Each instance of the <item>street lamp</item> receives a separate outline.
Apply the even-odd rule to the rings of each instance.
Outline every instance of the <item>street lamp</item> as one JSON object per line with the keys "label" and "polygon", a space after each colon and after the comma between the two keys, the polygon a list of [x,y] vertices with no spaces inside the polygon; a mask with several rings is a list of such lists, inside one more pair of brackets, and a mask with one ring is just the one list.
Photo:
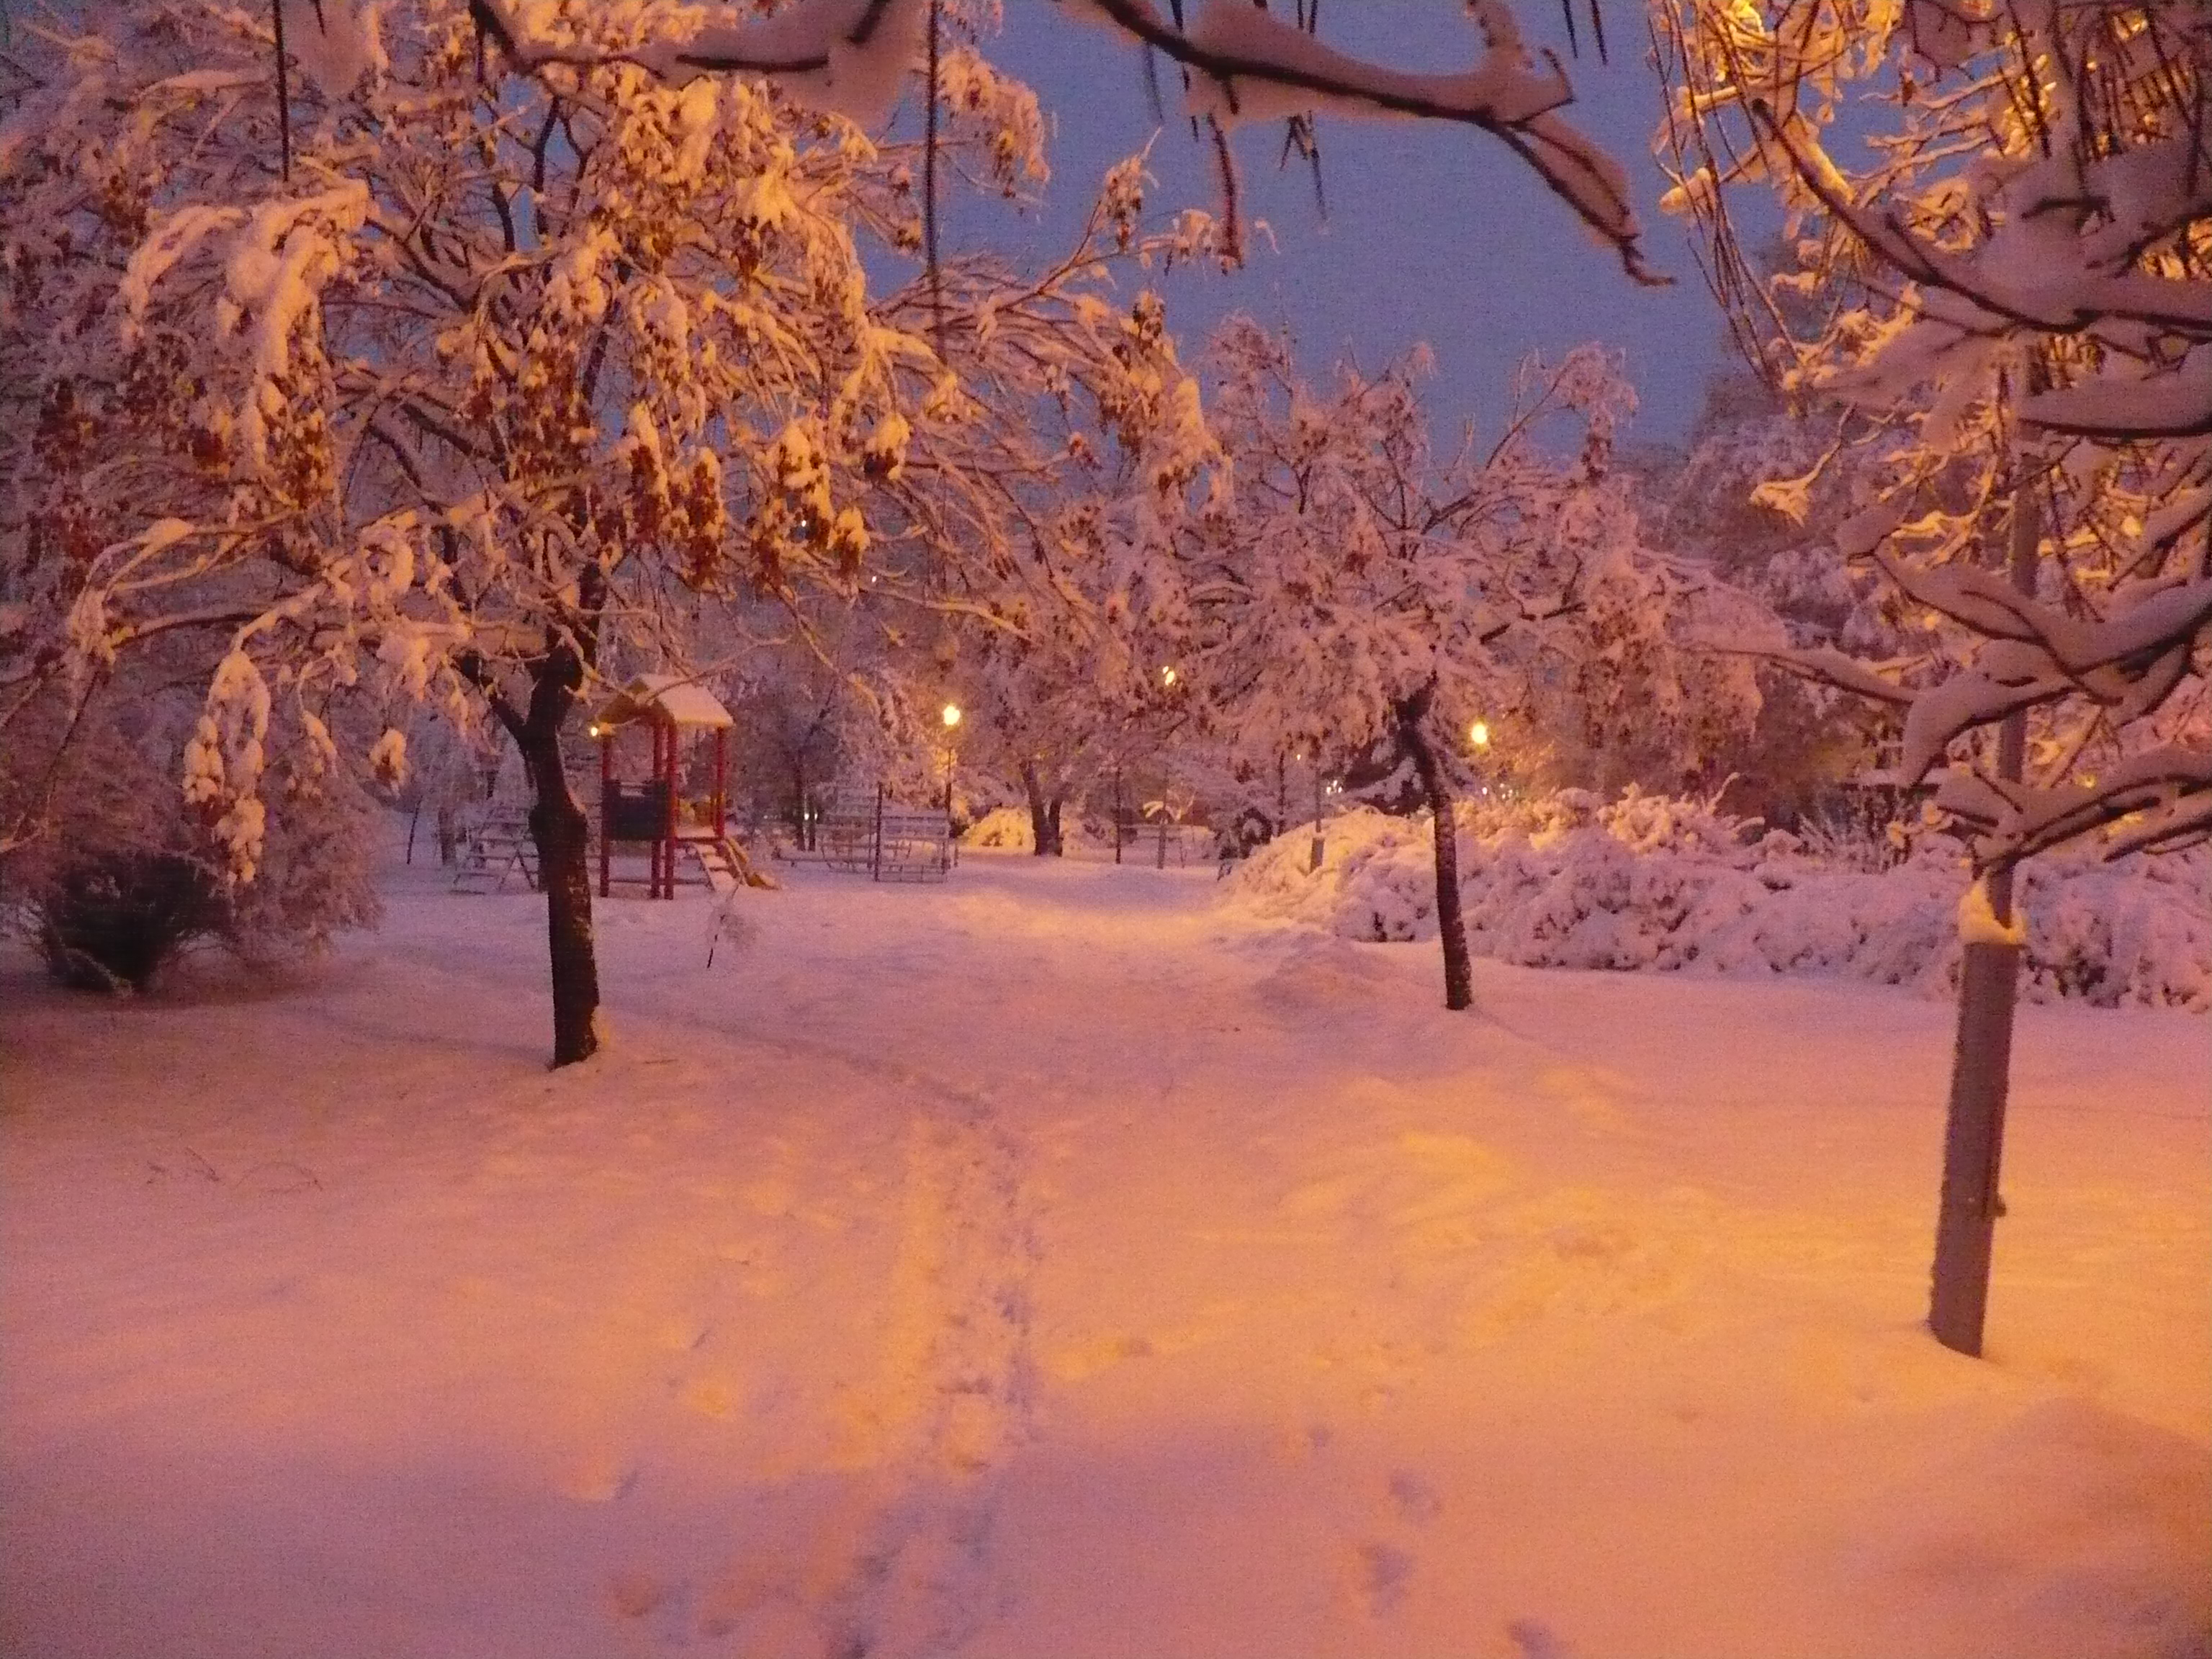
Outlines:
{"label": "street lamp", "polygon": [[941,711],[942,723],[946,733],[946,773],[945,790],[945,808],[949,825],[953,810],[953,778],[956,752],[951,738],[963,717],[963,711],[956,703],[947,702]]}
{"label": "street lamp", "polygon": [[1477,749],[1486,749],[1491,742],[1491,732],[1486,721],[1476,719],[1468,729],[1471,744]]}
{"label": "street lamp", "polygon": [[1325,782],[1320,765],[1320,757],[1317,750],[1315,760],[1314,790],[1315,809],[1312,840],[1310,844],[1309,866],[1310,872],[1318,872],[1323,862],[1325,851],[1323,824],[1325,809]]}

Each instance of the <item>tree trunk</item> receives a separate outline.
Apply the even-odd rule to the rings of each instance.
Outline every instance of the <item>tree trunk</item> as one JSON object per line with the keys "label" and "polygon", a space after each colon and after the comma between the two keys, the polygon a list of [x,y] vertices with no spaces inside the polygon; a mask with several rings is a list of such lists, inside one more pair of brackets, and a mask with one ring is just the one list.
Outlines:
{"label": "tree trunk", "polygon": [[[1977,941],[1965,947],[1946,1136],[1929,1325],[1940,1343],[1961,1353],[1978,1358],[1982,1351],[1996,1220],[2002,1212],[1999,1181],[2020,947]],[[2009,920],[2011,873],[1990,878],[1991,908],[2000,921]]]}
{"label": "tree trunk", "polygon": [[588,816],[568,784],[559,733],[585,683],[586,659],[573,641],[580,639],[591,649],[604,591],[588,580],[581,627],[550,635],[545,653],[527,662],[530,695],[526,710],[517,708],[494,670],[472,653],[459,659],[455,666],[480,691],[518,747],[532,793],[529,822],[538,859],[538,883],[546,900],[555,1042],[552,1063],[555,1068],[587,1060],[602,1043],[592,902]]}
{"label": "tree trunk", "polygon": [[597,1017],[599,1005],[588,851],[588,817],[569,786],[562,761],[557,723],[541,725],[534,717],[519,738],[534,794],[529,821],[538,858],[540,884],[546,900],[554,1027],[554,1064],[556,1067],[589,1059],[601,1043]]}
{"label": "tree trunk", "polygon": [[1060,817],[1062,801],[1059,793],[1048,794],[1034,765],[1024,763],[1021,774],[1032,823],[1034,851],[1036,856],[1063,856],[1063,848]]}
{"label": "tree trunk", "polygon": [[1458,877],[1456,833],[1452,796],[1440,763],[1422,724],[1433,696],[1433,684],[1398,705],[1399,739],[1413,763],[1433,816],[1433,847],[1437,912],[1443,963],[1446,1007],[1453,1012],[1472,1007],[1472,973]]}

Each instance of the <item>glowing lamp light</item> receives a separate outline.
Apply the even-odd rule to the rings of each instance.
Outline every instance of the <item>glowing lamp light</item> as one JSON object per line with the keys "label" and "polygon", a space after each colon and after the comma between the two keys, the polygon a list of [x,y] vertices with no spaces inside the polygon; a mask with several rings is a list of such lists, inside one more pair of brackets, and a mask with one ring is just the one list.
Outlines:
{"label": "glowing lamp light", "polygon": [[1176,670],[1170,665],[1164,665],[1160,671],[1163,686],[1172,688],[1176,683],[1178,678]]}
{"label": "glowing lamp light", "polygon": [[1476,748],[1486,748],[1491,743],[1490,729],[1486,721],[1478,720],[1471,724],[1469,733],[1471,742]]}
{"label": "glowing lamp light", "polygon": [[595,722],[588,726],[588,732],[590,737],[596,739],[603,736],[604,732],[603,727]]}
{"label": "glowing lamp light", "polygon": [[949,730],[958,726],[963,717],[963,712],[957,705],[948,702],[942,709],[941,717],[944,726]]}

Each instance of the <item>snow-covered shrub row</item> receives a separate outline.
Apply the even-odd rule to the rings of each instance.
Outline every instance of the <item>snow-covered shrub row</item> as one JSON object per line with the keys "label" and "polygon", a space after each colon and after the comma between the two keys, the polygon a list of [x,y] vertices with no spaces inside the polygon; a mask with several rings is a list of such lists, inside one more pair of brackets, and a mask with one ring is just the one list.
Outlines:
{"label": "snow-covered shrub row", "polygon": [[[1579,791],[1509,808],[1463,806],[1459,817],[1462,884],[1472,951],[1515,964],[1616,969],[1660,969],[1730,975],[1834,974],[1945,994],[1955,987],[1960,959],[1957,912],[1968,876],[1953,841],[1929,836],[1893,870],[1844,868],[1815,856],[1796,837],[1720,816],[1701,804],[1633,794],[1609,806]],[[2028,929],[2024,992],[2036,1000],[2075,996],[2096,1005],[2212,1008],[2212,914],[2202,857],[2185,854],[2109,866],[2056,856],[2024,866],[2020,896]],[[1250,914],[1292,920],[1352,939],[1388,941],[1436,936],[1429,822],[1358,808],[1327,822],[1322,867],[1310,872],[1310,830],[1303,827],[1261,848],[1229,878],[1223,902]]]}

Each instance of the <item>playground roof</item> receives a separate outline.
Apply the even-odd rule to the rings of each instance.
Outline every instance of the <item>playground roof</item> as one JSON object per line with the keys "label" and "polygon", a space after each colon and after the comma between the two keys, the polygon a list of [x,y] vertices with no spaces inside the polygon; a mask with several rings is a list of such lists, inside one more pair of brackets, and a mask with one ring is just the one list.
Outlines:
{"label": "playground roof", "polygon": [[698,682],[674,675],[650,674],[637,676],[595,714],[592,723],[601,727],[619,726],[643,718],[680,727],[726,728],[734,726],[733,718],[714,696]]}

